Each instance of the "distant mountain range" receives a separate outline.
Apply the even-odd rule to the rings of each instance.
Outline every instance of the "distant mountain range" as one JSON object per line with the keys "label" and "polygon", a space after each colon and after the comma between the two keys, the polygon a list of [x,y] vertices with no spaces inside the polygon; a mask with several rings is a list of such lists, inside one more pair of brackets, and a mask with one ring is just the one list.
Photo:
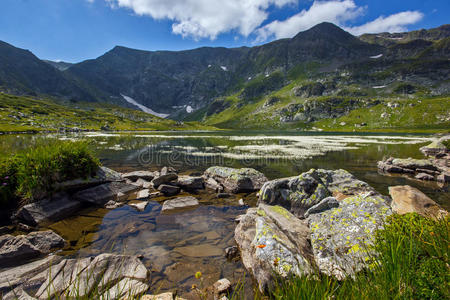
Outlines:
{"label": "distant mountain range", "polygon": [[[158,113],[168,114],[177,119],[193,118],[196,111],[203,111],[196,117],[201,118],[226,109],[229,103],[222,101],[223,97],[234,95],[245,105],[301,79],[309,79],[324,83],[322,92],[304,90],[297,93],[316,93],[316,96],[337,94],[346,95],[341,86],[357,86],[361,88],[390,86],[393,82],[401,81],[409,85],[409,89],[431,95],[447,95],[450,91],[450,25],[444,25],[434,29],[392,34],[366,34],[358,38],[330,23],[321,23],[289,39],[283,39],[259,46],[235,48],[201,48],[183,51],[143,51],[118,46],[98,58],[73,64],[40,60],[29,51],[17,48],[4,42],[0,42],[0,90],[12,94],[44,95],[71,101],[107,102],[135,108],[134,101]],[[392,89],[385,94],[392,95]]]}

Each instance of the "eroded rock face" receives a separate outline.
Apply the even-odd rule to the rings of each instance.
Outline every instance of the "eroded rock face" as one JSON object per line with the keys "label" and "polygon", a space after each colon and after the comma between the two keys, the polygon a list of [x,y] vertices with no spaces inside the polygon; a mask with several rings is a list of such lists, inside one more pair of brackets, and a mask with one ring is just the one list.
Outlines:
{"label": "eroded rock face", "polygon": [[8,234],[0,237],[0,265],[2,268],[16,266],[24,264],[34,259],[50,253],[50,250],[63,247],[65,243],[65,240],[57,234],[50,230],[47,231],[33,232],[26,235],[13,236]]}
{"label": "eroded rock face", "polygon": [[56,297],[91,297],[95,287],[97,290],[96,294],[100,294],[107,299],[119,299],[124,296],[131,297],[141,294],[147,291],[149,287],[147,283],[149,275],[147,270],[141,261],[137,258],[133,256],[106,254],[102,254],[94,258],[70,259],[66,259],[55,265],[45,271],[48,276],[47,280],[41,285],[35,296],[39,299],[46,299]]}
{"label": "eroded rock face", "polygon": [[250,208],[245,215],[241,216],[238,224],[235,230],[235,239],[241,251],[242,260],[244,265],[257,281],[259,285],[260,290],[263,291],[270,286],[273,274],[278,274],[282,276],[295,275],[301,276],[309,274],[313,271],[313,257],[309,240],[309,230],[305,222],[297,218],[287,210],[279,206],[271,206],[262,204],[257,208]]}
{"label": "eroded rock face", "polygon": [[[215,166],[207,169],[204,173],[204,177],[208,187],[215,185],[214,181],[224,188],[225,191],[233,193],[247,192],[251,192],[260,189],[267,180],[264,174],[254,169],[250,168],[246,168],[236,169],[232,168]],[[213,179],[213,181],[208,179]]]}
{"label": "eroded rock face", "polygon": [[375,191],[368,184],[357,179],[351,174],[344,170],[334,170],[334,171],[319,169],[313,169],[298,176],[273,180],[265,183],[261,189],[258,204],[263,203],[273,205],[279,205],[287,209],[298,217],[303,217],[307,210],[321,202],[325,198],[336,194],[351,195],[358,193]]}
{"label": "eroded rock face", "polygon": [[392,202],[391,206],[393,211],[398,214],[404,214],[414,212],[426,217],[430,217],[435,219],[445,217],[448,213],[443,209],[435,202],[419,190],[410,186],[406,185],[404,186],[397,186],[389,187],[389,193],[392,198]]}

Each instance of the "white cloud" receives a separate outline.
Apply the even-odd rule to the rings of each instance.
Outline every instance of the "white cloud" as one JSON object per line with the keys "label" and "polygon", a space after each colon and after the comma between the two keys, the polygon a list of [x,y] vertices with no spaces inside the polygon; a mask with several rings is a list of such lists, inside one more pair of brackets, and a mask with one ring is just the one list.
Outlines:
{"label": "white cloud", "polygon": [[301,31],[308,29],[321,22],[331,22],[337,24],[342,24],[363,14],[363,8],[358,6],[351,0],[345,0],[343,1],[315,1],[308,10],[303,10],[297,14],[283,21],[274,21],[257,30],[258,41],[263,41],[273,36],[277,38],[286,38],[291,37]]}
{"label": "white cloud", "polygon": [[204,38],[215,39],[219,34],[233,30],[237,30],[242,36],[248,36],[266,20],[268,16],[267,10],[272,6],[281,7],[290,4],[294,4],[298,0],[105,0],[115,7],[120,7],[129,8],[139,15],[146,15],[151,17],[156,20],[167,19],[174,21],[172,27],[173,33],[182,35],[184,37],[189,36],[195,39]]}
{"label": "white cloud", "polygon": [[299,32],[310,28],[322,22],[331,22],[356,35],[364,33],[392,32],[407,31],[406,25],[414,24],[423,18],[423,13],[416,11],[408,11],[402,12],[385,17],[382,16],[372,21],[359,26],[347,27],[346,23],[353,20],[362,15],[367,8],[357,6],[353,0],[334,0],[330,1],[314,1],[311,7],[296,14],[283,21],[276,20],[256,30],[257,37],[257,41],[262,42],[272,37],[279,38],[285,38],[292,37]]}
{"label": "white cloud", "polygon": [[356,35],[360,35],[364,33],[369,33],[392,32],[402,32],[407,31],[406,25],[410,25],[416,23],[422,19],[424,15],[418,11],[405,11],[385,17],[381,16],[374,20],[360,26],[351,27],[345,28],[350,32]]}

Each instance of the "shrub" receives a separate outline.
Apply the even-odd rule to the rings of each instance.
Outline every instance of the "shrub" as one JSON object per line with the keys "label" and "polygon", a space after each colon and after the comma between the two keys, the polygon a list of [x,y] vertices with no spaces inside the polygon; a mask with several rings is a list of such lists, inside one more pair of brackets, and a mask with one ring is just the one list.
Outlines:
{"label": "shrub", "polygon": [[54,183],[77,178],[85,178],[95,174],[96,169],[100,164],[97,158],[94,157],[85,142],[56,141],[50,142],[38,145],[28,150],[16,154],[11,157],[0,160],[0,179],[1,183],[0,192],[0,204],[9,206],[17,204],[17,200],[22,204],[32,202],[45,196],[51,191]]}

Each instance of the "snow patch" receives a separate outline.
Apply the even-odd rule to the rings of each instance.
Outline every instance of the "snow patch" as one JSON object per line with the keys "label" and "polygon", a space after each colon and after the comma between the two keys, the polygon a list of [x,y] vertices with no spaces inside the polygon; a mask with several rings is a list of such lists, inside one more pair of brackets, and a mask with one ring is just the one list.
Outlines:
{"label": "snow patch", "polygon": [[147,107],[137,102],[132,98],[128,96],[121,94],[121,95],[127,102],[136,106],[144,112],[158,117],[165,118],[169,116],[169,114],[158,113]]}
{"label": "snow patch", "polygon": [[221,66],[221,68],[223,71],[227,71],[227,67],[225,66]]}
{"label": "snow patch", "polygon": [[385,88],[386,86],[387,85],[383,85],[381,86],[374,86],[371,88],[378,89]]}
{"label": "snow patch", "polygon": [[192,113],[194,110],[189,104],[186,108],[186,112],[188,113]]}
{"label": "snow patch", "polygon": [[383,55],[384,54],[377,54],[379,55],[371,56],[370,57],[370,58],[375,59],[381,58]]}
{"label": "snow patch", "polygon": [[209,64],[208,67],[209,68],[213,65]]}

